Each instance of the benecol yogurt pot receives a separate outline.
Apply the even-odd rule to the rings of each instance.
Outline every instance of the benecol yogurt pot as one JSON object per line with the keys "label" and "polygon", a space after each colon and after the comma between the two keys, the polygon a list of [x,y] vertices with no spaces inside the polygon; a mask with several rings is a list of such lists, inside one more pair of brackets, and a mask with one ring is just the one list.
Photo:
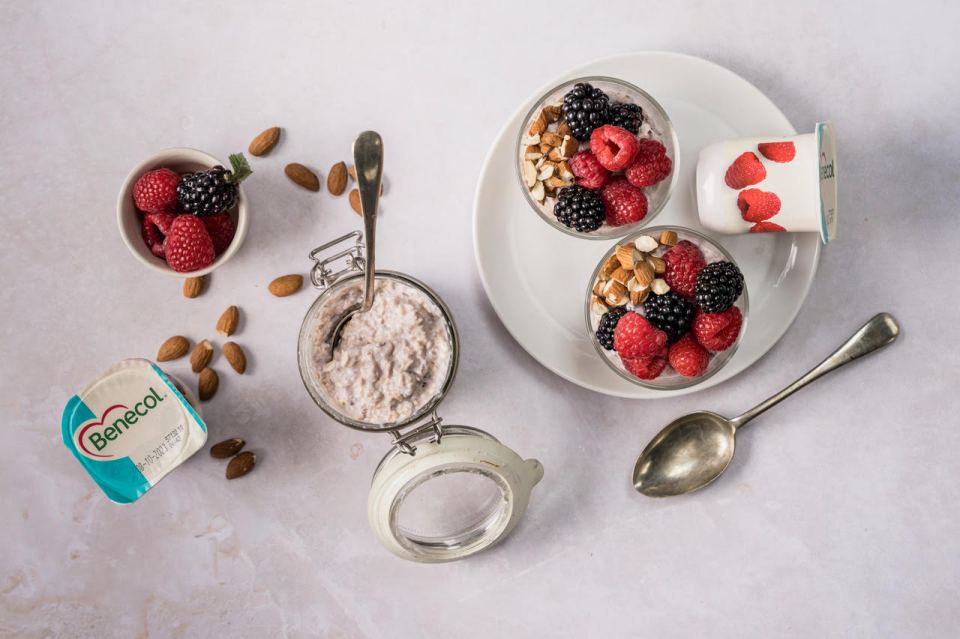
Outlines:
{"label": "benecol yogurt pot", "polygon": [[109,498],[116,503],[129,503],[138,499],[169,473],[203,446],[207,438],[207,430],[192,395],[180,384],[151,362],[143,359],[129,359],[117,363],[67,402],[62,418],[62,434],[64,443]]}

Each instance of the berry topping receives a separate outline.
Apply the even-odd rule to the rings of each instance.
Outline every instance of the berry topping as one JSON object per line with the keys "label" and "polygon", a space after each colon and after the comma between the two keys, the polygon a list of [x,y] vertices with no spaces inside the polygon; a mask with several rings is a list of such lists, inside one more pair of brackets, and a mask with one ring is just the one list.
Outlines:
{"label": "berry topping", "polygon": [[762,221],[753,225],[749,230],[750,233],[777,232],[785,232],[785,228],[775,223],[767,221]]}
{"label": "berry topping", "polygon": [[628,310],[624,307],[616,307],[603,314],[599,322],[595,333],[598,341],[604,349],[609,351],[614,349],[614,331],[619,321]]}
{"label": "berry topping", "polygon": [[660,295],[653,293],[649,294],[643,304],[645,318],[654,326],[666,332],[669,343],[675,342],[689,330],[695,311],[693,304],[673,291]]}
{"label": "berry topping", "polygon": [[253,172],[242,154],[229,155],[233,171],[228,170],[219,165],[205,171],[185,174],[176,189],[177,199],[182,210],[200,216],[213,215],[227,210],[234,206],[238,192],[238,184]]}
{"label": "berry topping", "polygon": [[150,220],[148,216],[144,216],[141,231],[144,242],[154,255],[159,257],[163,257],[163,246],[164,236],[157,226]]}
{"label": "berry topping", "polygon": [[633,134],[622,128],[611,125],[604,125],[594,130],[590,137],[590,148],[602,166],[611,171],[616,171],[624,169],[632,162],[638,149],[638,140]]}
{"label": "berry topping", "polygon": [[177,189],[181,178],[178,174],[166,168],[148,171],[139,177],[133,188],[133,196],[136,207],[142,211],[152,212],[175,208],[177,204]]}
{"label": "berry topping", "polygon": [[796,154],[796,150],[794,142],[782,142],[760,143],[757,148],[764,157],[775,162],[784,163],[792,161]]}
{"label": "berry topping", "polygon": [[164,243],[164,251],[168,265],[174,270],[180,272],[189,272],[204,268],[214,262],[215,256],[213,244],[204,224],[200,219],[190,215],[180,215],[174,220]]}
{"label": "berry topping", "polygon": [[603,187],[600,194],[606,209],[606,222],[614,227],[638,222],[646,216],[648,208],[647,199],[641,190],[633,186],[625,178],[616,178]]}
{"label": "berry topping", "polygon": [[570,159],[568,163],[572,172],[577,178],[576,183],[579,185],[589,189],[599,189],[605,184],[609,176],[609,172],[601,165],[592,152],[588,151],[582,151],[577,153]]}
{"label": "berry topping", "polygon": [[169,234],[171,225],[177,216],[175,212],[168,211],[145,214],[145,219],[149,221],[158,228],[160,233],[164,235]]}
{"label": "berry topping", "polygon": [[710,359],[709,354],[693,335],[687,333],[669,348],[668,356],[671,367],[680,375],[686,377],[697,377],[706,372]]}
{"label": "berry topping", "polygon": [[665,346],[660,352],[652,356],[635,358],[622,358],[621,360],[626,370],[638,378],[646,380],[651,380],[657,378],[665,368],[667,364],[667,350]]}
{"label": "berry topping", "polygon": [[621,358],[630,359],[654,356],[662,351],[667,341],[666,333],[656,328],[643,317],[635,312],[628,312],[620,319],[614,331],[614,347]]}
{"label": "berry topping", "polygon": [[601,90],[587,83],[578,83],[564,97],[562,109],[563,118],[569,126],[572,134],[577,140],[588,141],[594,129],[605,124],[609,119],[609,97]]}
{"label": "berry topping", "polygon": [[726,172],[725,177],[725,183],[730,187],[738,190],[760,182],[766,178],[766,169],[753,152],[745,152],[736,158]]}
{"label": "berry topping", "polygon": [[695,301],[705,313],[719,313],[731,308],[743,291],[744,283],[743,275],[735,264],[725,261],[710,263],[701,270],[696,279]]}
{"label": "berry topping", "polygon": [[201,218],[209,234],[213,244],[216,255],[219,255],[227,249],[232,241],[236,231],[236,227],[228,212],[227,212]]}
{"label": "berry topping", "polygon": [[687,240],[682,240],[664,253],[662,257],[666,264],[666,268],[663,278],[673,291],[686,298],[691,299],[695,296],[696,278],[700,271],[706,264],[705,259],[697,246]]}
{"label": "berry topping", "polygon": [[742,326],[742,314],[738,307],[734,306],[723,312],[719,313],[706,313],[698,309],[695,315],[693,323],[693,332],[698,342],[706,349],[716,352],[726,350],[735,342]]}
{"label": "berry topping", "polygon": [[580,186],[576,185],[560,189],[553,212],[559,222],[580,232],[590,232],[598,229],[603,225],[605,218],[605,209],[603,201],[599,193]]}
{"label": "berry topping", "polygon": [[666,154],[666,150],[663,144],[655,140],[649,139],[641,139],[638,144],[638,150],[632,164],[625,170],[625,175],[631,184],[637,187],[642,187],[654,185],[668,176],[672,169],[672,161]]}
{"label": "berry topping", "polygon": [[635,135],[639,133],[643,120],[643,115],[642,108],[638,105],[630,103],[613,103],[609,109],[609,119],[607,123],[624,129],[631,132]]}
{"label": "berry topping", "polygon": [[780,211],[781,203],[779,196],[772,192],[768,192],[753,188],[740,191],[737,201],[737,205],[744,220],[750,222],[760,222],[771,218]]}

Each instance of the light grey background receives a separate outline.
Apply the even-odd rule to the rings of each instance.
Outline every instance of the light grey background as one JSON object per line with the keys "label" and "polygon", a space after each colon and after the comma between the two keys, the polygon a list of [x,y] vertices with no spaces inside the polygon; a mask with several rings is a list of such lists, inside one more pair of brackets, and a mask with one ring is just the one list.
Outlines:
{"label": "light grey background", "polygon": [[[960,141],[957,126],[960,11],[955,3],[580,2],[338,3],[152,2],[0,2],[0,154],[3,461],[0,472],[0,634],[7,636],[466,637],[949,636],[957,632],[960,567],[957,262]],[[569,67],[615,53],[645,48],[697,54],[731,68],[765,91],[802,131],[819,119],[834,119],[841,143],[841,239],[825,250],[815,285],[795,324],[775,348],[747,372],[713,390],[660,403],[607,399],[566,383],[539,366],[512,341],[486,303],[471,254],[471,202],[482,159],[503,122],[530,93]],[[449,419],[488,429],[523,455],[539,457],[547,471],[524,522],[502,546],[470,560],[436,567],[404,563],[382,550],[366,526],[366,494],[388,438],[355,433],[326,419],[303,392],[296,368],[295,335],[312,293],[277,300],[264,290],[274,275],[307,270],[305,255],[316,244],[359,225],[344,199],[296,190],[281,173],[290,160],[325,170],[348,155],[352,137],[370,127],[386,138],[388,186],[381,229],[380,264],[411,273],[435,286],[452,308],[463,333],[464,365],[442,412]],[[241,435],[261,457],[253,475],[228,484],[221,464],[201,453],[133,507],[111,505],[62,446],[58,423],[64,401],[100,371],[124,356],[150,356],[171,333],[212,339],[215,319],[228,303],[241,306],[245,318],[237,338],[250,352],[250,374],[237,378],[219,358],[220,394],[205,407],[214,440]],[[223,158],[275,123],[285,128],[283,140],[247,183],[254,221],[242,250],[197,301],[181,298],[178,282],[140,267],[121,244],[114,221],[116,192],[130,167],[160,147],[195,146]],[[634,493],[628,480],[636,455],[663,422],[699,407],[735,414],[805,371],[879,309],[892,311],[904,325],[901,342],[793,398],[744,432],[733,467],[721,483],[689,498],[653,502]]]}

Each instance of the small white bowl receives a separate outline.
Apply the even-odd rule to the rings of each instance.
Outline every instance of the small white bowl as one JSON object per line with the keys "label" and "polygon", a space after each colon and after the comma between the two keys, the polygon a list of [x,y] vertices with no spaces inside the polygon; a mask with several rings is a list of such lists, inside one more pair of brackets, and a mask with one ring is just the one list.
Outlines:
{"label": "small white bowl", "polygon": [[237,204],[228,212],[236,225],[236,232],[230,246],[206,268],[190,272],[178,272],[169,267],[165,261],[152,253],[142,238],[142,219],[134,203],[132,192],[137,179],[145,172],[159,168],[168,168],[178,173],[183,173],[208,169],[217,165],[230,166],[205,152],[189,148],[169,148],[161,151],[149,157],[133,168],[124,181],[119,194],[117,205],[117,221],[121,236],[126,246],[134,257],[149,268],[181,278],[201,276],[209,273],[228,261],[239,249],[246,235],[248,224],[248,208],[242,184],[238,186]]}

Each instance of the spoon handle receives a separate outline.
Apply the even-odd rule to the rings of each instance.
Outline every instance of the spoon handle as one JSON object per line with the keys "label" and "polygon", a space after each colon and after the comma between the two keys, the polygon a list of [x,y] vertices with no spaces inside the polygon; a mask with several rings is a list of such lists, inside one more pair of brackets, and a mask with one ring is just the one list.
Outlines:
{"label": "spoon handle", "polygon": [[360,134],[356,139],[353,146],[354,160],[364,228],[365,261],[364,266],[364,299],[360,312],[370,310],[374,299],[375,251],[375,235],[378,207],[382,177],[383,159],[383,143],[380,135],[373,131],[367,131]]}
{"label": "spoon handle", "polygon": [[735,428],[740,428],[754,418],[793,394],[793,393],[830,372],[852,361],[877,350],[893,342],[900,333],[900,326],[894,317],[888,313],[884,312],[874,316],[841,346],[821,363],[790,385],[752,409],[731,420]]}

